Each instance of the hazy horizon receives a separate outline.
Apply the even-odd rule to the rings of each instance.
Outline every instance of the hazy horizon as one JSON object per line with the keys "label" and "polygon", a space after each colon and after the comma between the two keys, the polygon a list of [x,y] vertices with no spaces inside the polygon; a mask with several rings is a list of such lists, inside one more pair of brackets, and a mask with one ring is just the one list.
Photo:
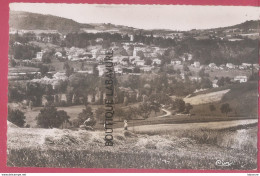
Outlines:
{"label": "hazy horizon", "polygon": [[[115,5],[93,4],[70,4],[36,3],[10,3],[10,11],[19,11],[28,12],[46,15],[51,15],[71,19],[79,23],[87,24],[96,23],[110,23],[116,25],[120,25],[148,30],[156,30],[165,29],[163,30],[187,31],[193,29],[209,29],[222,27],[226,27],[242,23],[251,20],[259,20],[259,12],[257,7],[226,6],[202,6],[180,5]],[[95,14],[101,11],[102,13]]]}

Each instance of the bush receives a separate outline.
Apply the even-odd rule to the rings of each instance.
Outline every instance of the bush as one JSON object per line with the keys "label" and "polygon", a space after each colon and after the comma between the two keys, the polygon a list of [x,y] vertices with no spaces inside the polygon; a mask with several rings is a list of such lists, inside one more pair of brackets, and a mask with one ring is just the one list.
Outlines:
{"label": "bush", "polygon": [[70,118],[67,114],[68,113],[62,110],[58,111],[57,112],[57,108],[50,106],[51,107],[46,107],[41,110],[39,115],[35,118],[37,118],[37,125],[38,125],[43,128],[54,128],[52,127],[59,128],[62,124],[63,122],[68,121],[69,117]]}
{"label": "bush", "polygon": [[25,118],[27,117],[25,117],[23,112],[17,109],[18,110],[12,110],[12,109],[8,107],[8,121],[9,121],[16,125],[20,127],[23,127],[25,123]]}

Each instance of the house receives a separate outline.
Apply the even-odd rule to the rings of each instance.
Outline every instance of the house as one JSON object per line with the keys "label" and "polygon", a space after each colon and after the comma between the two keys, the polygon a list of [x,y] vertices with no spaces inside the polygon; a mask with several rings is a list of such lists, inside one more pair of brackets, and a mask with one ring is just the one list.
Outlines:
{"label": "house", "polygon": [[41,51],[42,52],[37,52],[36,55],[36,59],[41,61],[43,56],[43,52]]}
{"label": "house", "polygon": [[134,40],[134,35],[130,35],[129,37],[131,42],[135,41]]}
{"label": "house", "polygon": [[191,76],[188,78],[192,81],[201,81],[201,77],[195,76]]}
{"label": "house", "polygon": [[60,80],[66,80],[68,78],[64,72],[58,72],[53,75],[53,79]]}
{"label": "house", "polygon": [[217,83],[218,83],[218,80],[216,79],[212,81],[212,85],[214,89],[215,88],[219,87]]}
{"label": "house", "polygon": [[179,60],[171,60],[171,64],[174,65],[181,65],[182,62]]}
{"label": "house", "polygon": [[209,66],[209,68],[216,68],[216,64],[215,63],[211,63],[207,66]]}
{"label": "house", "polygon": [[253,67],[258,70],[259,70],[259,64],[253,64]]}
{"label": "house", "polygon": [[129,58],[123,58],[120,62],[120,64],[124,65],[128,65],[129,63]]}
{"label": "house", "polygon": [[192,58],[193,58],[191,54],[187,53],[186,52],[184,56],[188,61],[192,60]]}
{"label": "house", "polygon": [[247,82],[248,79],[247,76],[236,76],[234,79],[234,81],[237,81],[241,83],[246,82]]}
{"label": "house", "polygon": [[183,73],[180,74],[181,79],[185,79],[185,74]]}
{"label": "house", "polygon": [[145,61],[143,60],[138,60],[136,61],[135,62],[136,66],[144,66],[145,65]]}
{"label": "house", "polygon": [[45,36],[47,37],[43,37],[42,40],[43,42],[50,43],[53,41],[53,38],[49,36]]}
{"label": "house", "polygon": [[60,52],[56,52],[55,55],[57,57],[62,57],[62,53]]}
{"label": "house", "polygon": [[235,65],[231,63],[227,63],[226,66],[226,67],[230,69],[234,69],[235,67]]}
{"label": "house", "polygon": [[123,70],[121,66],[119,65],[115,66],[114,69],[115,73],[117,73],[122,74],[123,72]]}
{"label": "house", "polygon": [[140,60],[140,57],[138,56],[131,56],[130,55],[129,60],[131,64],[135,64],[135,62]]}
{"label": "house", "polygon": [[99,43],[103,42],[103,39],[102,38],[98,38],[95,40],[98,44]]}
{"label": "house", "polygon": [[99,65],[98,64],[97,69],[99,72],[99,76],[101,76],[106,72],[106,68],[105,65]]}
{"label": "house", "polygon": [[140,67],[140,71],[141,70],[145,72],[150,72],[151,71],[153,67],[151,66],[143,66],[145,67]]}
{"label": "house", "polygon": [[239,69],[242,70],[247,69],[247,67],[242,65],[239,65]]}
{"label": "house", "polygon": [[200,62],[196,61],[191,65],[197,68],[201,67],[200,66]]}
{"label": "house", "polygon": [[157,58],[152,60],[153,61],[152,64],[155,65],[153,64],[160,65],[161,65],[161,60]]}
{"label": "house", "polygon": [[251,67],[252,64],[248,63],[242,63],[242,66],[247,67]]}
{"label": "house", "polygon": [[94,49],[90,51],[92,52],[91,53],[93,58],[97,58],[98,50],[99,49]]}

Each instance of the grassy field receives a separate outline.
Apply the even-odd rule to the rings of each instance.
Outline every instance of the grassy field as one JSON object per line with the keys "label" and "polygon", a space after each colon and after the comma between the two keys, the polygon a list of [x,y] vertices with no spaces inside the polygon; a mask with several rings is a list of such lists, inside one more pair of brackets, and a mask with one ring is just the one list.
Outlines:
{"label": "grassy field", "polygon": [[[26,119],[26,123],[30,125],[30,127],[37,127],[36,121],[35,119],[38,115],[43,107],[36,107],[32,109],[33,110],[26,108],[28,109],[20,109],[25,113]],[[67,113],[70,117],[70,121],[77,119],[79,112],[80,114],[85,107],[84,105],[75,105],[77,106],[61,107],[57,107],[58,110],[63,110],[67,112]],[[127,105],[129,106],[124,106],[121,104],[116,104],[115,107],[125,109],[123,110],[127,110],[130,107],[138,107],[139,103],[134,103],[132,104]],[[123,125],[123,119],[118,117],[115,112],[115,115],[114,120],[118,127],[122,127]],[[162,111],[156,113],[152,112],[150,115],[149,121],[150,120],[152,120],[157,116],[163,115],[165,113]],[[92,108],[93,114],[99,108],[103,108],[106,106],[102,105],[88,105]],[[103,120],[99,120],[97,124],[97,128],[102,129],[103,129]],[[140,121],[141,120],[137,118],[136,121]],[[121,122],[118,121],[120,120]]]}
{"label": "grassy field", "polygon": [[21,73],[34,72],[38,72],[39,70],[39,68],[32,67],[19,66],[15,67],[12,67],[7,70],[11,73]]}
{"label": "grassy field", "polygon": [[[194,114],[201,116],[211,116],[226,117],[224,116],[226,115],[221,113],[220,108],[223,103],[229,103],[232,110],[227,116],[238,117],[253,118],[257,118],[258,110],[258,86],[257,82],[246,82],[248,83],[244,83],[229,85],[222,88],[211,89],[206,91],[195,94],[194,97],[199,96],[216,91],[220,91],[224,89],[224,90],[228,88],[231,90],[224,95],[223,95],[220,101],[206,104],[202,104],[194,106],[191,112]],[[210,111],[209,106],[211,104],[215,106],[217,110],[213,111]]]}
{"label": "grassy field", "polygon": [[224,95],[230,91],[230,89],[225,89],[227,90],[224,90],[213,92],[202,94],[195,96],[189,97],[185,97],[183,100],[186,102],[184,103],[189,103],[193,105],[195,105],[211,103],[220,101]]}
{"label": "grassy field", "polygon": [[[60,167],[95,168],[145,168],[168,169],[232,169],[251,170],[257,168],[257,125],[243,125],[230,127],[222,129],[196,128],[197,129],[189,128],[182,130],[177,129],[167,134],[162,127],[150,133],[136,132],[117,130],[113,133],[114,137],[114,147],[104,147],[104,132],[100,131],[89,132],[81,130],[77,131],[54,129],[24,129],[12,127],[8,127],[8,156],[7,165],[19,167]],[[217,160],[221,160],[227,162],[233,163],[228,167],[215,165]]]}

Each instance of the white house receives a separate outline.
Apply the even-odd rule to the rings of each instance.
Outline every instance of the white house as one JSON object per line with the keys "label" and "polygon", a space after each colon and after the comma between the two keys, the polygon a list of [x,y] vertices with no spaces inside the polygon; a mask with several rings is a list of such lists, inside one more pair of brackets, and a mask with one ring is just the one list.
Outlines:
{"label": "white house", "polygon": [[130,35],[130,41],[133,42],[134,40],[134,35]]}
{"label": "white house", "polygon": [[36,59],[41,61],[43,56],[43,52],[41,51],[42,52],[37,52],[36,55]]}
{"label": "white house", "polygon": [[131,56],[130,55],[129,60],[131,64],[135,64],[135,62],[140,60],[140,57],[138,56]]}
{"label": "white house", "polygon": [[226,66],[226,67],[230,69],[234,69],[235,67],[235,65],[231,63],[227,63]]}
{"label": "white house", "polygon": [[93,58],[97,58],[98,49],[94,49],[91,51],[92,55]]}
{"label": "white house", "polygon": [[60,52],[56,52],[55,55],[57,57],[62,57],[62,53]]}
{"label": "white house", "polygon": [[216,79],[212,81],[212,85],[214,89],[215,88],[219,87],[217,83],[219,81]]}
{"label": "white house", "polygon": [[129,63],[129,59],[127,58],[123,58],[120,62],[120,64],[124,65],[128,65]]}
{"label": "white house", "polygon": [[122,74],[123,72],[123,70],[121,66],[119,65],[115,66],[114,69],[115,73],[117,73]]}
{"label": "white house", "polygon": [[137,66],[144,66],[145,65],[145,61],[143,60],[136,60],[135,63]]}
{"label": "white house", "polygon": [[191,65],[197,68],[201,67],[200,66],[200,62],[196,61]]}
{"label": "white house", "polygon": [[140,71],[141,70],[145,72],[150,72],[151,71],[153,67],[149,66],[143,66],[145,67],[140,67]]}
{"label": "white house", "polygon": [[209,68],[216,68],[216,64],[215,63],[211,63],[207,66],[209,66]]}
{"label": "white house", "polygon": [[99,76],[101,76],[105,73],[106,69],[105,65],[99,65],[98,64],[97,69],[99,72]]}
{"label": "white house", "polygon": [[251,64],[249,63],[242,63],[242,66],[249,67],[251,67]]}
{"label": "white house", "polygon": [[161,60],[157,58],[152,60],[153,61],[152,64],[155,65],[153,64],[160,65],[161,65]]}
{"label": "white house", "polygon": [[247,82],[248,79],[247,76],[236,76],[234,79],[234,81],[237,81],[241,83],[246,82]]}
{"label": "white house", "polygon": [[181,65],[182,62],[179,60],[171,60],[171,64],[174,65]]}
{"label": "white house", "polygon": [[98,43],[103,42],[103,38],[97,38],[95,41]]}
{"label": "white house", "polygon": [[201,81],[201,77],[197,76],[191,76],[188,78],[192,81]]}

